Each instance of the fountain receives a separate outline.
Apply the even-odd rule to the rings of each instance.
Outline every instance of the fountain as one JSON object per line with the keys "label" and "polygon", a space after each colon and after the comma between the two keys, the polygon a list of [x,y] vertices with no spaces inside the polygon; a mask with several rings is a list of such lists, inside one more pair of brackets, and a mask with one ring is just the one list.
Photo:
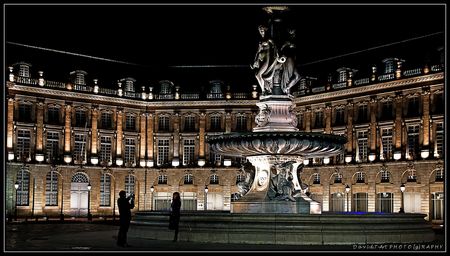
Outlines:
{"label": "fountain", "polygon": [[[428,242],[434,240],[434,234],[429,223],[424,220],[425,214],[372,213],[358,214],[322,213],[320,204],[307,196],[308,187],[301,181],[300,174],[303,168],[303,160],[309,158],[331,157],[342,151],[347,138],[328,134],[298,131],[293,99],[289,89],[298,82],[299,76],[295,68],[294,42],[295,30],[289,28],[286,35],[282,34],[282,14],[286,12],[287,7],[264,7],[269,16],[269,26],[259,26],[262,38],[252,67],[262,92],[258,104],[259,112],[255,120],[257,125],[252,132],[242,133],[227,133],[222,135],[209,137],[207,141],[214,152],[227,156],[245,157],[248,161],[241,167],[246,176],[244,181],[238,183],[239,192],[236,200],[231,201],[231,212],[198,211],[181,213],[179,240],[222,243],[317,245],[395,243]],[[173,233],[168,228],[168,212],[137,212],[133,219],[129,236],[152,239],[169,240],[173,239]]]}
{"label": "fountain", "polygon": [[[225,156],[245,157],[254,167],[246,165],[242,169],[250,178],[238,185],[240,189],[237,200],[232,202],[231,212],[236,213],[242,212],[253,213],[307,213],[316,214],[321,213],[321,207],[319,203],[306,196],[307,186],[301,182],[300,176],[304,159],[319,157],[330,157],[343,151],[347,138],[335,135],[309,132],[299,132],[297,127],[297,119],[293,111],[295,107],[290,90],[299,80],[299,76],[295,66],[294,39],[296,30],[288,29],[285,34],[276,30],[283,28],[282,14],[288,9],[284,7],[265,7],[264,10],[270,15],[269,26],[260,25],[259,29],[261,39],[252,68],[255,69],[255,75],[262,92],[258,104],[259,112],[255,119],[257,126],[250,133],[231,133],[209,137],[207,141],[213,151]],[[266,34],[279,35],[274,38]]]}

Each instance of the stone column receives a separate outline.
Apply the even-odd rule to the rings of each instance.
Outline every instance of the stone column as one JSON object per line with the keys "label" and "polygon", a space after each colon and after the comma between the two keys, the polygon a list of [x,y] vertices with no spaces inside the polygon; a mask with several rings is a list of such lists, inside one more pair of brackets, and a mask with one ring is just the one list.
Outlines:
{"label": "stone column", "polygon": [[232,122],[232,116],[231,111],[226,111],[225,118],[225,133],[229,133],[231,132]]}
{"label": "stone column", "polygon": [[377,104],[378,102],[374,96],[370,100],[370,143],[369,141],[370,149],[369,155],[372,154],[376,157],[377,133],[377,123],[376,118],[377,108]]}
{"label": "stone column", "polygon": [[36,134],[36,154],[43,154],[43,118],[44,112],[43,107],[44,109],[44,104],[40,99],[37,104],[37,112],[36,129],[37,127]]}
{"label": "stone column", "polygon": [[140,157],[139,155],[140,161],[141,161],[145,159],[146,155],[146,141],[147,143],[146,134],[146,117],[149,115],[146,113],[141,113],[140,124],[140,134],[139,132],[140,138]]}
{"label": "stone column", "polygon": [[332,133],[331,128],[332,113],[331,109],[331,104],[327,104],[325,108],[325,133],[330,134]]}
{"label": "stone column", "polygon": [[116,140],[116,159],[120,158],[120,159],[124,160],[122,158],[122,150],[123,132],[123,112],[120,108],[117,112],[117,116],[116,123],[117,121],[116,128],[117,135]]}
{"label": "stone column", "polygon": [[199,119],[199,159],[205,159],[205,139],[206,133],[205,135],[206,125],[206,113],[204,112],[200,112]]}
{"label": "stone column", "polygon": [[179,158],[180,152],[179,147],[180,149],[180,116],[178,112],[175,112],[173,116],[173,159],[178,159],[178,161],[180,161]]}
{"label": "stone column", "polygon": [[13,141],[14,121],[14,106],[15,102],[14,98],[8,98],[8,102],[7,119],[7,147],[8,153],[13,153]]}
{"label": "stone column", "polygon": [[311,132],[311,108],[309,107],[308,106],[305,110],[305,132]]}
{"label": "stone column", "polygon": [[430,113],[430,92],[429,88],[425,88],[422,93],[423,111],[422,122],[423,120],[423,139],[422,150],[430,152],[427,154],[431,154],[430,143]]}
{"label": "stone column", "polygon": [[350,100],[347,104],[347,143],[346,147],[347,151],[346,155],[354,155],[352,154],[353,148],[353,107],[354,105]]}
{"label": "stone column", "polygon": [[[394,154],[396,151],[401,152],[402,146],[402,109],[403,111],[402,103],[403,97],[401,94],[397,94],[395,98],[395,122],[394,126],[395,126],[393,134],[394,138]],[[404,154],[404,152],[401,153]]]}
{"label": "stone column", "polygon": [[98,110],[97,106],[93,106],[92,111],[91,126],[92,130],[91,139],[91,158],[96,157],[97,157],[98,147],[97,149],[98,141]]}
{"label": "stone column", "polygon": [[154,117],[153,113],[148,113],[147,120],[147,127],[146,132],[147,130],[147,154],[148,160],[154,160],[154,155],[153,157],[154,152],[153,149],[154,139],[153,141],[154,135],[154,123],[153,119]]}
{"label": "stone column", "polygon": [[67,103],[65,107],[65,128],[64,147],[64,155],[71,155],[71,113],[72,107],[71,105]]}

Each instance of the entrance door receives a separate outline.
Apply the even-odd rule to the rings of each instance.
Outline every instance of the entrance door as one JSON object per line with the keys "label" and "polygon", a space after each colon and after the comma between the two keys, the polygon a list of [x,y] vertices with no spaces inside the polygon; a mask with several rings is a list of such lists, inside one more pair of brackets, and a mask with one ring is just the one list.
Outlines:
{"label": "entrance door", "polygon": [[207,210],[223,210],[224,205],[223,200],[223,195],[220,193],[208,193],[207,196]]}
{"label": "entrance door", "polygon": [[88,210],[88,180],[87,176],[82,173],[78,173],[73,176],[71,186],[71,198],[70,211],[72,216],[87,216]]}
{"label": "entrance door", "polygon": [[421,195],[420,193],[412,192],[404,192],[404,211],[408,213],[420,213],[421,211]]}

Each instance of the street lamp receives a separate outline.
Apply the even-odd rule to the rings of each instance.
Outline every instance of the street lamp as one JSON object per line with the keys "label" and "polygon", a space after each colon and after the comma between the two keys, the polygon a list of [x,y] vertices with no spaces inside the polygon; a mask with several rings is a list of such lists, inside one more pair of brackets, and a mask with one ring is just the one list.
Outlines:
{"label": "street lamp", "polygon": [[206,184],[204,189],[205,193],[205,198],[204,209],[206,212],[207,208],[207,199],[208,187]]}
{"label": "street lamp", "polygon": [[17,219],[17,205],[18,193],[19,183],[17,180],[14,185],[15,191],[16,191],[15,196],[15,215],[14,217],[16,221]]}
{"label": "street lamp", "polygon": [[90,183],[90,181],[87,187],[88,191],[88,216],[87,214],[88,218],[88,221],[91,221],[92,220],[92,216],[90,212],[90,192],[92,187]]}
{"label": "street lamp", "polygon": [[349,210],[349,197],[348,193],[350,192],[350,188],[348,184],[347,184],[345,188],[345,190],[347,197],[347,213]]}
{"label": "street lamp", "polygon": [[154,193],[153,195],[154,190],[154,186],[152,185],[150,189],[151,193],[151,208],[152,212],[154,208],[153,206],[154,204]]}
{"label": "street lamp", "polygon": [[406,188],[404,184],[402,183],[401,187],[400,185],[401,197],[401,207],[399,213],[405,213],[404,208],[404,192]]}

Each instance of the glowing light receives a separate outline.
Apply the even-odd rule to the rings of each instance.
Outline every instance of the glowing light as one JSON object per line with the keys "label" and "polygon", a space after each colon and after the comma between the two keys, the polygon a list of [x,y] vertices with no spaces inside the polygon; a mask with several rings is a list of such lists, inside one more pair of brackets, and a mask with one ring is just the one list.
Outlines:
{"label": "glowing light", "polygon": [[96,165],[98,164],[99,160],[97,156],[92,156],[91,159],[91,164]]}
{"label": "glowing light", "polygon": [[309,163],[309,159],[304,159],[303,162],[303,163],[306,167]]}
{"label": "glowing light", "polygon": [[154,161],[152,160],[147,160],[147,167],[153,167],[154,165]]}
{"label": "glowing light", "polygon": [[351,155],[347,155],[346,157],[345,155],[345,161],[346,163],[350,163],[352,160],[352,156]]}
{"label": "glowing light", "polygon": [[39,163],[43,161],[44,161],[44,155],[41,153],[37,153],[35,157],[37,159],[35,160],[39,162]]}
{"label": "glowing light", "polygon": [[421,151],[421,156],[424,160],[425,159],[429,157],[429,151],[426,149],[425,149]]}
{"label": "glowing light", "polygon": [[326,165],[330,163],[330,158],[329,157],[325,157],[323,160],[323,163]]}
{"label": "glowing light", "polygon": [[394,160],[398,160],[401,159],[401,152],[399,151],[394,152],[394,156],[393,154]]}
{"label": "glowing light", "polygon": [[116,165],[118,166],[122,166],[123,164],[123,160],[121,158],[117,158],[116,161]]}
{"label": "glowing light", "polygon": [[140,161],[140,165],[141,167],[145,167],[146,165],[146,160],[145,159],[141,159]]}
{"label": "glowing light", "polygon": [[228,167],[231,166],[231,159],[224,159],[224,166]]}
{"label": "glowing light", "polygon": [[400,187],[401,192],[403,193],[404,192],[406,188],[404,184],[403,183]]}
{"label": "glowing light", "polygon": [[198,165],[201,167],[205,165],[206,161],[205,163],[205,159],[199,159],[198,161]]}
{"label": "glowing light", "polygon": [[180,162],[178,158],[174,158],[172,161],[172,166],[175,167],[179,166]]}
{"label": "glowing light", "polygon": [[9,161],[14,160],[15,157],[14,152],[9,152],[8,155],[8,160],[11,160]]}
{"label": "glowing light", "polygon": [[70,164],[72,160],[72,159],[71,155],[65,155],[64,158],[64,162],[68,164]]}
{"label": "glowing light", "polygon": [[376,159],[376,157],[375,153],[370,153],[368,157],[369,161],[372,162]]}

